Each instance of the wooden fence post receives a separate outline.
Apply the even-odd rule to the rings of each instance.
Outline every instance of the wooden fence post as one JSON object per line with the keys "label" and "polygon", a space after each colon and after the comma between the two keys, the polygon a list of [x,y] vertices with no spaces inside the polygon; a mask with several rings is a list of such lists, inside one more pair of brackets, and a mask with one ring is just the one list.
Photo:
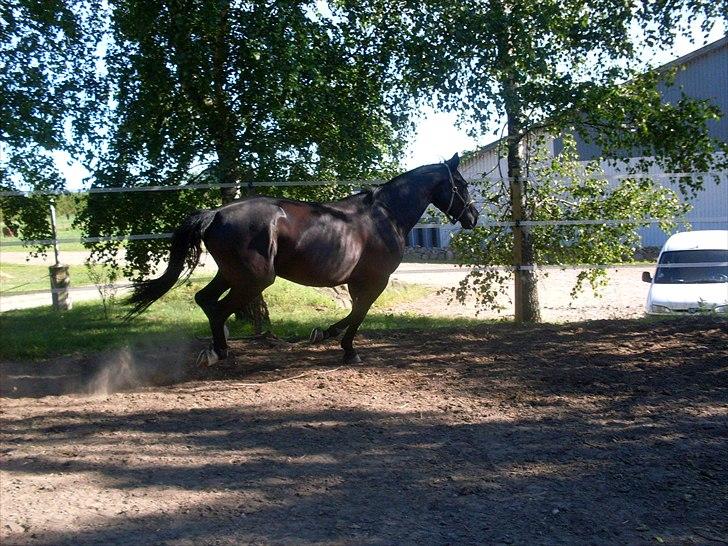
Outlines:
{"label": "wooden fence post", "polygon": [[72,308],[72,302],[69,295],[70,280],[69,269],[68,265],[61,265],[59,258],[59,249],[57,233],[55,207],[52,199],[50,205],[51,221],[51,225],[53,240],[55,264],[49,267],[49,271],[53,310],[68,310]]}
{"label": "wooden fence post", "polygon": [[49,267],[51,290],[53,306],[54,310],[68,310],[72,308],[72,302],[69,295],[70,280],[69,271],[69,266],[57,264]]}

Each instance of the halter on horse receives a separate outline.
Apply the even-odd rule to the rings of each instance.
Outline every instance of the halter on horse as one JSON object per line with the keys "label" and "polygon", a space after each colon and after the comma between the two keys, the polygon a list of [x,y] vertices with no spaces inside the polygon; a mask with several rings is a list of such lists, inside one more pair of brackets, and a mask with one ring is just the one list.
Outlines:
{"label": "halter on horse", "polygon": [[[468,208],[469,206],[474,205],[475,201],[471,198],[465,199],[459,192],[454,180],[451,169],[447,162],[443,161],[443,163],[447,169],[451,185],[451,198],[448,206],[444,213],[453,225],[457,223]],[[449,214],[455,201],[456,195],[460,200],[463,206],[462,206],[460,214],[455,218]]]}
{"label": "halter on horse", "polygon": [[227,358],[228,350],[224,324],[228,317],[273,283],[277,276],[308,286],[333,286],[347,284],[352,298],[352,310],[345,318],[325,329],[314,328],[310,340],[316,342],[338,336],[345,330],[341,343],[345,364],[359,363],[360,359],[353,347],[353,338],[370,307],[387,285],[390,276],[401,262],[408,234],[418,221],[429,204],[433,204],[447,215],[452,223],[460,222],[463,228],[470,229],[477,224],[478,214],[465,181],[458,171],[459,158],[457,154],[444,163],[423,166],[398,176],[373,190],[329,203],[304,202],[281,198],[257,197],[242,199],[216,209],[201,211],[189,216],[173,235],[168,267],[161,277],[137,283],[128,302],[133,305],[129,318],[143,311],[173,287],[186,267],[189,275],[199,261],[202,241],[218,265],[218,272],[211,282],[194,296],[208,318],[213,338],[212,346],[207,352],[208,364]]}

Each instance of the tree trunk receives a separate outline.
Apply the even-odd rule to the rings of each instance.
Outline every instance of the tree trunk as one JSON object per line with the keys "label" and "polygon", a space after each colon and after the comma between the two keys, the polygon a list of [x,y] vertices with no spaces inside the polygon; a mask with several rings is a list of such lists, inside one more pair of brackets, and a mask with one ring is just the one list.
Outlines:
{"label": "tree trunk", "polygon": [[528,227],[521,226],[520,222],[528,219],[525,217],[528,179],[523,171],[524,155],[529,152],[521,147],[522,139],[522,121],[518,113],[508,109],[507,104],[508,126],[508,171],[512,219],[516,224],[513,228],[514,244],[513,251],[514,265],[516,269],[514,273],[514,314],[516,322],[541,322],[537,285],[537,279],[536,272],[531,269],[525,270],[518,267],[534,265],[534,257],[532,241]]}
{"label": "tree trunk", "polygon": [[[271,325],[269,311],[267,303],[261,294],[246,304],[240,311],[235,314],[237,320],[244,320],[251,323],[253,327],[254,335],[260,335],[271,330]],[[252,189],[248,189],[247,194],[251,195],[254,193]]]}
{"label": "tree trunk", "polygon": [[[210,130],[214,140],[218,159],[219,178],[223,184],[234,184],[239,182],[239,163],[241,159],[235,127],[234,117],[231,113],[228,103],[225,86],[227,80],[226,65],[230,54],[228,46],[228,29],[229,3],[223,3],[220,15],[220,24],[213,56],[212,86],[213,94],[213,114],[210,118],[212,122]],[[256,336],[270,330],[270,320],[268,308],[262,294],[246,304],[235,313],[236,319],[251,322]],[[223,205],[233,201],[238,197],[238,187],[223,187],[221,191],[221,199]]]}

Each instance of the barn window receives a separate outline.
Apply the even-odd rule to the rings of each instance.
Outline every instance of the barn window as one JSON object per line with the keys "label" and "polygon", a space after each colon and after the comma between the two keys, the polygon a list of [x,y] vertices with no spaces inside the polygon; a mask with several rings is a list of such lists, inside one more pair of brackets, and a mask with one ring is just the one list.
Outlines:
{"label": "barn window", "polygon": [[417,246],[427,248],[441,248],[441,238],[440,229],[431,227],[429,228],[419,228],[415,227],[410,233],[407,239],[407,246],[413,247]]}

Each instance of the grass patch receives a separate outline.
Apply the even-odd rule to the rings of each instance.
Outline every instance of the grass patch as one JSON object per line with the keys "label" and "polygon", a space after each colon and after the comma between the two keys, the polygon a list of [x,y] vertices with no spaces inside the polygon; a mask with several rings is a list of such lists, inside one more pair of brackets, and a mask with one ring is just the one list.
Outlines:
{"label": "grass patch", "polygon": [[[193,300],[193,294],[204,285],[205,280],[195,279],[192,283],[173,290],[153,305],[148,312],[127,324],[120,320],[126,310],[118,306],[113,309],[111,318],[106,320],[100,301],[76,303],[71,311],[55,312],[49,307],[10,311],[0,314],[0,329],[3,339],[0,349],[0,359],[38,359],[46,357],[91,352],[144,342],[161,342],[210,335],[207,320]],[[326,295],[312,288],[299,286],[281,279],[265,292],[270,309],[274,334],[289,339],[306,339],[314,326],[326,326],[343,318],[347,312]],[[394,315],[383,310],[388,306],[425,297],[432,289],[420,286],[398,284],[386,291],[363,325],[362,330],[451,327],[479,323],[473,320],[423,317],[410,315]],[[251,333],[242,323],[230,319],[229,324],[232,337]]]}
{"label": "grass patch", "polygon": [[[81,230],[76,228],[72,227],[73,218],[62,215],[57,216],[57,235],[58,239],[79,239],[83,236]],[[6,252],[27,252],[29,248],[16,244],[22,240],[17,237],[8,237],[0,234],[0,247]],[[77,241],[71,242],[58,243],[61,251],[83,251],[87,250],[81,242]],[[48,250],[52,254],[52,246]]]}
{"label": "grass patch", "polygon": [[[13,295],[50,289],[49,273],[48,266],[32,264],[12,264],[0,262],[0,295]],[[388,288],[375,303],[373,309],[388,307],[402,301],[408,301],[403,298],[415,298],[424,297],[431,289],[416,285],[404,285],[397,283]],[[266,292],[266,297],[277,305],[285,306],[291,301],[295,302],[297,286],[291,283],[285,284],[281,283],[277,284],[274,290]],[[95,285],[94,279],[89,275],[89,269],[84,265],[72,265],[68,267],[71,280],[71,287],[83,287]],[[192,279],[207,282],[212,278],[208,272],[195,272]],[[319,294],[320,298],[316,301],[330,301],[326,296]],[[130,282],[121,277],[117,282]],[[316,303],[312,299],[309,304]]]}
{"label": "grass patch", "polygon": [[[49,270],[47,265],[25,264],[16,264],[0,263],[0,294],[4,295],[17,294],[41,290],[50,290]],[[88,269],[83,265],[73,265],[68,267],[72,287],[93,286],[94,282],[89,275]]]}

